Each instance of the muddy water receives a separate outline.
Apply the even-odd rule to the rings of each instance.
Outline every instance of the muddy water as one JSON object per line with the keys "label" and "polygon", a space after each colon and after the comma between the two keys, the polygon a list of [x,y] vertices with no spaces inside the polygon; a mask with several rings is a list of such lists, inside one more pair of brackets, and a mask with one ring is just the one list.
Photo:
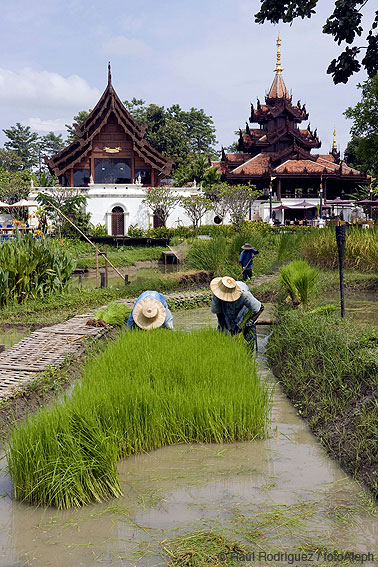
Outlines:
{"label": "muddy water", "polygon": [[[278,387],[268,371],[263,356],[259,355],[259,369],[272,393],[271,426],[266,440],[225,445],[197,445],[169,447],[128,459],[119,464],[119,472],[125,496],[117,500],[72,511],[60,512],[50,509],[36,509],[14,502],[11,496],[11,484],[4,471],[0,483],[0,566],[34,566],[49,565],[54,567],[127,566],[141,565],[149,567],[168,564],[163,550],[164,540],[197,530],[222,530],[230,537],[244,541],[245,548],[251,551],[279,551],[348,550],[378,552],[378,519],[376,509],[368,505],[366,496],[325,453]],[[176,327],[186,329],[216,323],[205,307],[199,310],[174,314]],[[296,565],[320,565],[315,554],[310,562],[296,561]],[[272,563],[255,561],[255,565],[286,566],[288,562]],[[260,335],[260,351],[267,339]]]}
{"label": "muddy water", "polygon": [[[345,292],[345,314],[346,318],[352,318],[361,322],[376,325],[378,326],[378,292],[370,291],[359,291],[359,292],[347,290]],[[325,293],[326,302],[340,304],[340,297],[338,292]]]}

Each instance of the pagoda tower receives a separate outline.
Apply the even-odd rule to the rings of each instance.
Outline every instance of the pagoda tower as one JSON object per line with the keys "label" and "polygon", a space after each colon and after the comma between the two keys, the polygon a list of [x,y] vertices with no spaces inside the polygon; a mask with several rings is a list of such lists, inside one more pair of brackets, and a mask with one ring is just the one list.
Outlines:
{"label": "pagoda tower", "polygon": [[[309,117],[305,104],[301,104],[300,99],[295,105],[283,79],[281,60],[281,41],[278,35],[275,74],[271,87],[265,97],[265,104],[261,104],[258,98],[256,106],[251,104],[250,120],[246,124],[245,130],[240,130],[237,145],[237,153],[226,153],[223,147],[220,161],[211,163],[221,174],[222,180],[234,184],[253,183],[258,189],[266,191],[271,184],[278,201],[283,197],[318,197],[321,183],[325,194],[329,189],[329,198],[334,197],[341,193],[351,193],[356,185],[367,180],[365,175],[341,162],[335,139],[330,154],[313,154],[312,150],[321,147],[316,128],[313,132],[310,125],[302,129],[298,126]],[[258,123],[258,128],[249,127]]]}

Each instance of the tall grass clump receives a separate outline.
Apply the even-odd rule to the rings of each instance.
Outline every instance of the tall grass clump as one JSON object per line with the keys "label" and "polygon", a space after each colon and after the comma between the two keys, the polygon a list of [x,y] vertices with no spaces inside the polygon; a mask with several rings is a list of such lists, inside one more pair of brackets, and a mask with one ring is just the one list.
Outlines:
{"label": "tall grass clump", "polygon": [[182,443],[212,442],[216,443],[263,437],[267,418],[268,402],[266,389],[259,381],[245,345],[236,337],[231,337],[211,329],[191,332],[169,332],[159,329],[153,332],[125,331],[99,355],[95,357],[87,364],[81,381],[64,401],[31,417],[16,426],[11,435],[7,452],[8,466],[14,485],[15,498],[36,505],[48,505],[64,508],[83,505],[121,494],[116,468],[117,459],[167,445]]}
{"label": "tall grass clump", "polygon": [[307,262],[301,260],[293,261],[280,269],[280,283],[286,295],[290,296],[292,302],[296,305],[300,304],[307,305],[315,288],[316,283],[318,276],[318,271],[310,266]]}
{"label": "tall grass clump", "polygon": [[24,303],[30,299],[39,298],[62,292],[66,288],[75,265],[75,260],[57,244],[47,239],[37,239],[31,234],[22,235],[17,232],[14,240],[3,242],[0,246],[0,306],[4,305],[9,302]]}
{"label": "tall grass clump", "polygon": [[278,324],[274,326],[273,334],[268,343],[267,352],[268,359],[287,394],[301,415],[307,418],[311,427],[331,454],[340,461],[341,465],[360,480],[368,484],[378,497],[378,406],[377,402],[378,380],[378,335],[376,330],[362,328],[353,321],[343,320],[334,312],[315,310],[309,313],[285,309],[280,312]]}
{"label": "tall grass clump", "polygon": [[[344,262],[344,267],[356,269],[363,271],[378,271],[378,229],[362,229],[350,227],[346,231],[346,236]],[[301,256],[309,262],[323,268],[336,268],[338,265],[338,254],[334,227],[310,232],[304,236],[301,247]]]}

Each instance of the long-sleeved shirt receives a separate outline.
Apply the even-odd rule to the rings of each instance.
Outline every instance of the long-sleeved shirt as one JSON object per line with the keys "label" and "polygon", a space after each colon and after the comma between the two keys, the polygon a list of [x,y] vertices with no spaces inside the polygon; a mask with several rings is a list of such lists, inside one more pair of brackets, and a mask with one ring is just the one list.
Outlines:
{"label": "long-sleeved shirt", "polygon": [[242,251],[239,258],[239,262],[242,266],[242,268],[244,268],[248,266],[249,269],[252,269],[253,263],[253,257],[254,255],[260,253],[255,249],[253,248],[249,250],[242,250]]}
{"label": "long-sleeved shirt", "polygon": [[225,321],[226,329],[231,332],[235,331],[239,327],[240,327],[247,312],[257,313],[261,307],[261,303],[254,297],[245,283],[241,281],[236,281],[237,284],[242,292],[238,300],[232,302],[222,301],[214,295],[212,296],[211,312],[218,315],[223,315]]}
{"label": "long-sleeved shirt", "polygon": [[139,296],[134,304],[133,309],[129,316],[126,328],[131,329],[135,327],[135,323],[133,317],[133,312],[136,304],[140,301],[144,299],[151,298],[158,300],[164,307],[166,311],[166,317],[162,327],[169,329],[173,329],[173,316],[171,312],[168,307],[167,303],[164,297],[164,295],[156,291],[151,290],[147,290]]}

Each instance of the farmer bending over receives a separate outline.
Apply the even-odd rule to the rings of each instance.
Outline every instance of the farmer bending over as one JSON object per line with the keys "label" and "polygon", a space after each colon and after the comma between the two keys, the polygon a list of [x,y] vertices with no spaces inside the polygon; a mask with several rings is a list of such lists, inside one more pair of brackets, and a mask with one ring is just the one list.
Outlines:
{"label": "farmer bending over", "polygon": [[127,326],[128,329],[132,329],[136,326],[141,329],[148,330],[162,327],[168,329],[173,329],[173,316],[167,305],[166,301],[163,295],[156,291],[149,290],[142,293],[137,299],[134,304],[133,309],[128,319]]}
{"label": "farmer bending over", "polygon": [[[218,329],[234,334],[243,332],[244,336],[248,342],[254,341],[256,337],[254,322],[257,314],[262,312],[264,308],[261,303],[254,297],[245,283],[241,281],[236,281],[232,277],[226,276],[214,278],[210,283],[210,287],[213,294],[211,306],[211,312],[216,314],[218,319]],[[254,318],[249,321],[252,316]]]}
{"label": "farmer bending over", "polygon": [[245,243],[242,247],[242,251],[239,258],[239,263],[242,268],[242,279],[245,280],[252,277],[253,257],[259,253],[251,244]]}

